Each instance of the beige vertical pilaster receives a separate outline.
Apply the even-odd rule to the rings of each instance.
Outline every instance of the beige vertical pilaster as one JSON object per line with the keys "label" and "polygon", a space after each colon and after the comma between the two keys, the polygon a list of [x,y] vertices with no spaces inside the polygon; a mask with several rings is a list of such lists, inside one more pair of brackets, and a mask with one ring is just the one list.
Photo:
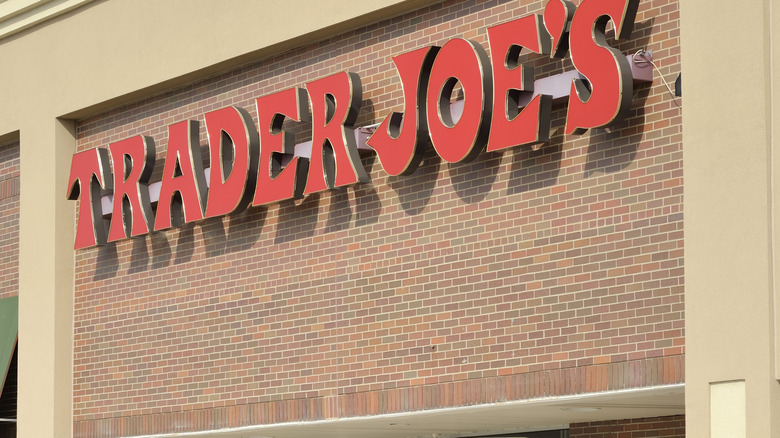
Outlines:
{"label": "beige vertical pilaster", "polygon": [[772,0],[741,2],[730,0],[680,0],[683,86],[683,130],[685,197],[686,339],[686,411],[687,437],[722,437],[722,430],[711,430],[720,420],[714,417],[724,399],[721,391],[732,387],[715,387],[718,382],[744,381],[744,419],[747,437],[780,437],[780,384],[776,379],[775,301],[776,241],[774,228],[780,203],[776,198],[777,160],[780,150],[773,149],[773,107],[776,101],[773,80],[778,70],[773,68],[777,51],[773,42]]}
{"label": "beige vertical pilaster", "polygon": [[776,6],[769,2],[770,38],[771,82],[771,142],[773,154],[772,169],[773,261],[773,281],[775,337],[775,379],[780,382],[780,6]]}
{"label": "beige vertical pilaster", "polygon": [[73,205],[65,197],[71,157],[75,148],[74,123],[52,118],[36,120],[21,129],[20,138],[21,158],[19,314],[19,351],[18,438],[70,437],[72,433],[72,347],[73,307],[73,258],[74,220]]}

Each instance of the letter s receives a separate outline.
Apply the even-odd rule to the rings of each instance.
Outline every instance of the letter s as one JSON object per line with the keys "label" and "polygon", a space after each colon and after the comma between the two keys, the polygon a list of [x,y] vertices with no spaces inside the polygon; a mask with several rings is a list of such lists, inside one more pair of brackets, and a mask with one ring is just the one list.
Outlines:
{"label": "letter s", "polygon": [[573,64],[578,71],[587,78],[590,88],[582,80],[576,79],[572,82],[566,125],[566,134],[582,134],[591,128],[603,127],[623,117],[630,108],[633,91],[633,79],[629,63],[623,54],[607,44],[605,33],[607,24],[611,19],[614,23],[616,38],[628,38],[632,31],[638,7],[639,0],[583,0],[573,16],[569,38],[570,52]]}

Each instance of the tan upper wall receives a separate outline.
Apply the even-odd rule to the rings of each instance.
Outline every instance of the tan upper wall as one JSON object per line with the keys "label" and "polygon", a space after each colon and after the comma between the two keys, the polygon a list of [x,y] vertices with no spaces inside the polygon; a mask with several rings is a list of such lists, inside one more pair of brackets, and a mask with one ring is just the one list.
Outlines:
{"label": "tan upper wall", "polygon": [[0,136],[19,130],[23,120],[44,113],[48,116],[81,116],[115,104],[219,70],[324,37],[340,30],[374,21],[389,8],[398,12],[415,8],[431,0],[364,0],[346,3],[339,0],[287,0],[283,1],[260,0],[268,12],[258,15],[257,0],[234,0],[226,7],[224,3],[204,0],[176,0],[161,2],[151,0],[93,2],[71,14],[44,23],[29,30],[0,41],[0,58],[13,61],[9,68],[0,69],[0,81],[4,103],[0,109]]}

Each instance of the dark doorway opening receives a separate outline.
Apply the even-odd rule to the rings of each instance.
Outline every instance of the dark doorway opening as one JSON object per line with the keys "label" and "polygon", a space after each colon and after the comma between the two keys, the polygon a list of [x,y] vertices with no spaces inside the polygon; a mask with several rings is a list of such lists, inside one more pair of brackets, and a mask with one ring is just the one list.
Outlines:
{"label": "dark doorway opening", "polygon": [[2,392],[0,395],[0,438],[16,438],[17,402],[17,363],[18,349],[14,347],[14,351],[5,378],[5,383],[2,387]]}

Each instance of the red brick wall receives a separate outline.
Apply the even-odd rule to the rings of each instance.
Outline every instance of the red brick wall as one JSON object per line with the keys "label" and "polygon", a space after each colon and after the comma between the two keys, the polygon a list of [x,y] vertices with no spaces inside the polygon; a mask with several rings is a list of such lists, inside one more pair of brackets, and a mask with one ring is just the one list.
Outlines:
{"label": "red brick wall", "polygon": [[[389,178],[373,155],[363,156],[372,183],[312,196],[297,205],[288,202],[89,250],[76,252],[74,368],[74,436],[83,437],[155,433],[381,413],[681,382],[684,378],[682,161],[680,112],[660,82],[636,88],[630,119],[612,131],[597,130],[582,136],[563,136],[565,106],[554,106],[552,141],[537,151],[525,148],[479,156],[473,163],[450,165],[430,154],[416,175]],[[458,37],[472,38],[486,46],[486,27],[542,10],[545,1],[450,1],[359,29],[81,121],[78,126],[79,150],[89,149],[139,133],[154,136],[162,159],[169,124],[191,118],[203,121],[203,113],[229,105],[240,105],[255,115],[253,98],[345,70],[359,72],[365,93],[359,124],[379,122],[390,109],[400,110],[400,87],[389,56]],[[675,0],[642,0],[634,37],[618,46],[625,54],[649,48],[669,80],[679,72],[679,19]],[[558,72],[571,64],[531,56],[540,77]]]}
{"label": "red brick wall", "polygon": [[670,417],[663,417],[636,419],[583,423],[571,424],[569,438],[658,438],[662,437],[675,438],[685,438],[685,416],[672,416]]}
{"label": "red brick wall", "polygon": [[19,170],[19,163],[20,151],[18,142],[0,145],[0,299],[18,295],[19,202],[20,187]]}

